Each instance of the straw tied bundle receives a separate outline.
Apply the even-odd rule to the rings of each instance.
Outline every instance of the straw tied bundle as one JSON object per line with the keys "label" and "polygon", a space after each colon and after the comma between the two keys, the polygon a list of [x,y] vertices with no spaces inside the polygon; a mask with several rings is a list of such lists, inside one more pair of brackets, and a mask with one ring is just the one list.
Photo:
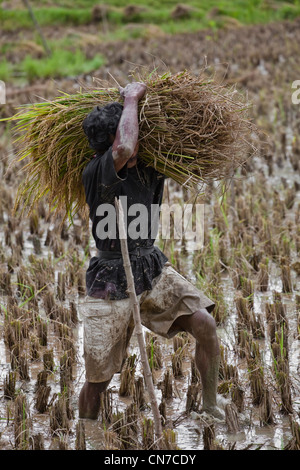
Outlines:
{"label": "straw tied bundle", "polygon": [[[185,187],[198,191],[201,186],[211,180],[220,181],[232,176],[234,172],[249,156],[249,140],[252,126],[247,117],[249,106],[244,97],[234,89],[219,85],[212,80],[183,72],[173,75],[169,73],[162,76],[152,74],[143,80],[147,86],[147,93],[139,103],[139,114],[140,138],[139,158]],[[69,218],[85,208],[85,197],[81,179],[83,169],[94,153],[90,148],[82,128],[82,122],[95,105],[105,105],[113,101],[122,102],[118,88],[99,88],[71,95],[65,94],[52,101],[25,105],[12,119],[17,121],[15,128],[20,146],[17,158],[26,162],[22,169],[25,178],[19,186],[14,211],[30,212],[41,198],[46,197],[53,211]]]}

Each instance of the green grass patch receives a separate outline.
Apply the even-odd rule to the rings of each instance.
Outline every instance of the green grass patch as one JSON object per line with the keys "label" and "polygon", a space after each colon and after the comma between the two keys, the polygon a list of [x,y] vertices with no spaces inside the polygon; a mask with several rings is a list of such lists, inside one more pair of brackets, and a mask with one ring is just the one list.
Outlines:
{"label": "green grass patch", "polygon": [[[34,14],[38,22],[41,27],[49,26],[70,25],[77,26],[90,23],[92,18],[91,14],[91,10],[87,9],[52,8],[34,8]],[[30,16],[27,10],[19,9],[17,10],[0,10],[0,17],[1,29],[5,31],[13,31],[19,28],[28,29],[34,27]]]}
{"label": "green grass patch", "polygon": [[[167,32],[174,33],[196,30],[196,24],[198,30],[208,27],[222,27],[226,17],[233,18],[243,24],[265,23],[278,20],[293,19],[300,16],[300,0],[296,0],[288,2],[274,1],[270,4],[265,0],[204,0],[200,2],[191,0],[182,3],[186,6],[193,7],[191,11],[181,18],[172,19],[172,11],[179,2],[175,0],[168,0],[162,1],[152,0],[147,3],[143,0],[134,0],[130,2],[123,0],[109,0],[104,2],[107,7],[106,21],[113,26],[134,22],[143,24],[148,23],[159,25]],[[92,10],[94,5],[99,5],[99,1],[93,0],[77,0],[70,2],[70,0],[58,0],[52,2],[54,6],[49,6],[49,2],[43,2],[31,1],[35,15],[41,27],[67,25],[77,26],[92,23]],[[15,30],[19,28],[32,28],[32,22],[27,9],[17,9],[15,10],[0,10],[0,19],[2,30]],[[124,8],[130,4],[144,8],[129,17],[124,12]],[[214,15],[211,14],[214,9]]]}
{"label": "green grass patch", "polygon": [[3,82],[8,82],[11,77],[13,69],[12,65],[6,60],[4,60],[0,62],[0,80],[5,81]]}
{"label": "green grass patch", "polygon": [[66,50],[54,50],[50,57],[45,57],[42,59],[34,59],[28,54],[23,61],[16,65],[9,64],[5,61],[0,62],[0,79],[1,79],[7,82],[17,76],[24,78],[29,82],[30,82],[38,78],[58,78],[70,76],[76,76],[85,73],[91,72],[102,66],[106,62],[102,55],[95,55],[92,60],[87,60],[83,52],[79,50],[74,51]]}

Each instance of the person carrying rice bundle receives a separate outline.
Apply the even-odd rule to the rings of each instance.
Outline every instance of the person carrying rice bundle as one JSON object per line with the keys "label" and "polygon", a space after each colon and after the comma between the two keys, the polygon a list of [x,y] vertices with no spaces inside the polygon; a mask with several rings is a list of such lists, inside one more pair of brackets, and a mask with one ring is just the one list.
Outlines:
{"label": "person carrying rice bundle", "polygon": [[[63,222],[68,218],[72,223],[78,214],[84,223],[91,219],[93,235],[99,255],[91,258],[86,276],[87,298],[84,304],[86,381],[79,395],[80,417],[96,418],[100,407],[99,393],[105,390],[116,372],[120,371],[133,329],[133,322],[117,228],[114,203],[116,199],[127,204],[128,247],[143,324],[157,334],[169,338],[181,331],[188,331],[196,340],[195,355],[203,386],[203,409],[218,417],[223,414],[216,406],[216,393],[220,354],[215,322],[212,314],[215,303],[185,279],[171,266],[166,257],[154,244],[163,194],[164,183],[167,177],[197,196],[205,184],[220,182],[222,186],[238,173],[255,152],[253,136],[257,130],[247,115],[251,105],[243,94],[208,77],[205,70],[200,75],[193,75],[187,71],[159,75],[154,71],[147,75],[134,76],[134,81],[123,89],[100,84],[94,89],[83,89],[72,95],[65,93],[53,100],[23,105],[17,114],[5,120],[18,122],[14,127],[18,149],[15,160],[26,163],[21,168],[21,179],[14,207],[15,215],[30,214],[42,199],[47,199],[52,217],[57,217]],[[136,236],[135,219],[137,207],[143,208],[143,218],[139,217],[142,236]],[[153,207],[157,208],[155,217],[147,216]]]}
{"label": "person carrying rice bundle", "polygon": [[105,391],[115,374],[121,370],[134,327],[131,303],[126,290],[127,285],[118,231],[113,229],[104,230],[109,224],[116,215],[114,208],[115,198],[126,200],[128,219],[128,248],[136,292],[139,303],[142,324],[156,334],[169,339],[181,331],[189,332],[195,339],[195,361],[201,377],[202,385],[203,410],[217,418],[223,418],[223,412],[217,407],[217,387],[220,353],[215,321],[212,314],[215,304],[173,268],[164,254],[154,243],[153,218],[149,217],[141,229],[147,236],[131,237],[129,227],[138,206],[150,211],[153,206],[160,208],[162,201],[165,181],[167,176],[152,166],[147,165],[139,156],[139,125],[138,106],[141,99],[147,97],[147,86],[142,82],[134,82],[119,90],[124,104],[114,102],[101,106],[96,106],[83,121],[83,128],[90,146],[95,153],[83,170],[82,179],[92,227],[92,233],[98,253],[90,259],[86,275],[87,296],[82,306],[84,321],[84,352],[86,379],[79,396],[79,418],[96,419],[100,410],[100,393]]}

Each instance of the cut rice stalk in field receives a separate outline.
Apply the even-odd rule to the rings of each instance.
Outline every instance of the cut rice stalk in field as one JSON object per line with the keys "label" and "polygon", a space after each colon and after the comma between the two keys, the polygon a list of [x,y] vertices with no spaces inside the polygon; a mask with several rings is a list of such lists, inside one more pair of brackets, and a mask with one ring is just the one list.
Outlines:
{"label": "cut rice stalk in field", "polygon": [[[253,153],[252,136],[254,126],[248,116],[251,106],[246,97],[233,87],[226,87],[209,78],[203,73],[196,77],[186,71],[174,75],[170,73],[160,76],[155,72],[145,77],[137,76],[133,79],[145,82],[147,86],[147,93],[139,103],[140,146],[138,158],[180,184],[199,193],[205,183],[213,181],[222,181],[233,176],[235,171],[242,166]],[[52,211],[71,217],[85,208],[85,198],[81,181],[82,171],[93,154],[82,128],[82,122],[87,115],[96,105],[103,106],[111,102],[122,102],[118,88],[111,88],[99,81],[96,88],[89,90],[82,90],[74,95],[64,94],[52,101],[24,105],[10,120],[14,121],[18,147],[17,158],[25,163],[21,171],[26,175],[19,188],[14,211],[30,213],[40,200],[46,196]]]}

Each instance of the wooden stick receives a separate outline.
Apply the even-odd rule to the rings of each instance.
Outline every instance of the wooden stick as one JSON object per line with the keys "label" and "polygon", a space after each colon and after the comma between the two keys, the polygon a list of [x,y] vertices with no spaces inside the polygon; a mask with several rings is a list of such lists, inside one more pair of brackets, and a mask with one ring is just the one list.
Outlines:
{"label": "wooden stick", "polygon": [[153,415],[156,439],[159,440],[162,436],[162,429],[160,413],[156,399],[152,376],[147,356],[140,315],[139,303],[136,294],[134,280],[131,267],[127,243],[127,235],[125,231],[124,215],[122,205],[115,197],[115,202],[119,232],[120,241],[124,267],[127,280],[127,288],[133,309],[133,315],[135,326],[141,357],[146,387],[148,391]]}
{"label": "wooden stick", "polygon": [[35,28],[40,36],[41,39],[44,47],[45,51],[50,58],[51,54],[51,51],[48,45],[44,35],[35,16],[32,8],[29,2],[29,0],[23,0],[23,2],[26,8],[27,8],[32,21],[33,21]]}

